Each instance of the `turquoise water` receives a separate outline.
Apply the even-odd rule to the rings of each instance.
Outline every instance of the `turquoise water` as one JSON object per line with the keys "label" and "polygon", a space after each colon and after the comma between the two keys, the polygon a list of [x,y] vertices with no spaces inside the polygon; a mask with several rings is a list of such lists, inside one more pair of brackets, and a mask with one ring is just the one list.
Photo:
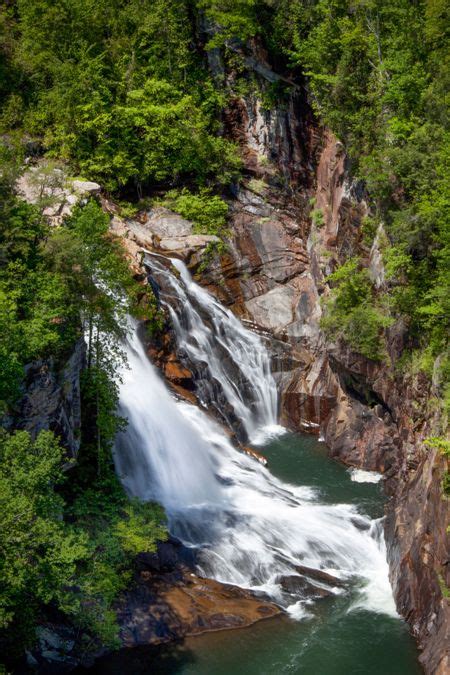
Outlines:
{"label": "turquoise water", "polygon": [[[311,608],[312,618],[298,622],[284,616],[264,621],[246,629],[218,632],[187,639],[183,644],[162,649],[145,649],[125,651],[106,658],[95,664],[95,673],[113,675],[143,674],[216,675],[419,675],[422,671],[418,664],[416,647],[403,621],[391,617],[362,610],[348,612],[353,599],[351,594],[322,599]],[[381,484],[353,482],[345,468],[327,457],[325,445],[310,436],[287,434],[260,449],[269,460],[270,471],[286,482],[309,486],[319,490],[322,503],[354,503],[360,512],[376,518],[383,514],[383,498]]]}

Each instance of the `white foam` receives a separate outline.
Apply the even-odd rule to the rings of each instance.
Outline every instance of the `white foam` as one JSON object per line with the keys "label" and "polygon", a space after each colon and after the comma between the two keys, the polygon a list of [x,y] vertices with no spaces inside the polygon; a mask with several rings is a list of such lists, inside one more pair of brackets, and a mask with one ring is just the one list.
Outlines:
{"label": "white foam", "polygon": [[380,473],[354,468],[349,469],[350,477],[353,482],[364,483],[377,483],[382,480],[383,476]]}
{"label": "white foam", "polygon": [[303,620],[311,619],[314,615],[305,608],[305,602],[301,601],[297,601],[297,602],[287,607],[286,611],[292,618],[298,621]]}
{"label": "white foam", "polygon": [[271,424],[269,425],[263,426],[254,433],[250,439],[251,444],[256,446],[260,446],[265,445],[268,441],[273,440],[282,436],[289,432],[285,427],[277,424]]}

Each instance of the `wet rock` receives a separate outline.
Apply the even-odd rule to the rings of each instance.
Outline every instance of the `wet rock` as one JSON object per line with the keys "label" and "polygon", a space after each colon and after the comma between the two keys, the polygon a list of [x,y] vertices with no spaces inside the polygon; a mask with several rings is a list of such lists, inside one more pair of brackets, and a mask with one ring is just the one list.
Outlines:
{"label": "wet rock", "polygon": [[277,581],[285,591],[293,595],[301,597],[303,599],[309,598],[311,599],[328,597],[333,595],[333,590],[321,587],[314,584],[305,577],[294,575],[280,577]]}
{"label": "wet rock", "polygon": [[126,593],[118,608],[118,617],[122,644],[128,647],[149,644],[158,644],[205,632],[247,626],[260,620],[282,613],[279,607],[241,588],[200,577],[192,571],[192,565],[188,566],[184,562],[186,554],[179,542],[172,540],[165,544],[159,544],[158,553],[152,556],[140,556],[138,575],[135,588]]}
{"label": "wet rock", "polygon": [[192,373],[186,368],[180,364],[174,361],[169,361],[164,368],[164,373],[167,379],[172,382],[179,384],[187,384],[191,382],[192,378]]}
{"label": "wet rock", "polygon": [[242,448],[243,452],[256,460],[265,467],[268,463],[267,459],[264,455],[252,448],[244,445]]}
{"label": "wet rock", "polygon": [[346,587],[346,583],[340,579],[322,570],[301,565],[296,565],[295,569],[299,574],[304,575],[310,579],[312,579],[317,582],[326,584],[332,587],[344,588]]}
{"label": "wet rock", "polygon": [[325,355],[312,360],[303,367],[292,371],[286,378],[282,388],[282,420],[291,428],[318,432],[320,424],[329,417],[330,413],[335,408],[339,395],[339,385]]}

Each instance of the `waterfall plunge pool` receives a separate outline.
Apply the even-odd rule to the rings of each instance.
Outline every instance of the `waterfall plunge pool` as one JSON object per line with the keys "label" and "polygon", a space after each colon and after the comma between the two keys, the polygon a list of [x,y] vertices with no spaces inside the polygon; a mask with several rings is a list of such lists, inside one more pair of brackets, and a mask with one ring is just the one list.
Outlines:
{"label": "waterfall plunge pool", "polygon": [[[355,599],[351,593],[320,600],[310,607],[310,618],[297,621],[285,616],[273,618],[243,629],[222,631],[186,639],[183,644],[168,647],[125,650],[102,659],[95,664],[95,672],[101,675],[148,674],[187,675],[419,675],[422,671],[417,660],[417,649],[404,621],[386,614],[358,609],[348,611]],[[327,457],[326,446],[312,436],[287,434],[258,448],[268,457],[271,472],[280,479],[310,487],[318,491],[321,503],[338,504],[353,504],[360,512],[375,518],[382,516],[384,499],[381,484],[355,482],[346,468]]]}

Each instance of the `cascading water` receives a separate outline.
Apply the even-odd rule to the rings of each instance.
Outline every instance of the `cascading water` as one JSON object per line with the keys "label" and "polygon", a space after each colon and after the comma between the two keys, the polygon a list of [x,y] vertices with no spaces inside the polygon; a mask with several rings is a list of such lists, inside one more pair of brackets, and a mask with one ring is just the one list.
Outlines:
{"label": "cascading water", "polygon": [[[121,413],[128,418],[128,428],[117,440],[115,457],[117,469],[127,490],[142,499],[154,499],[162,503],[167,512],[170,532],[195,549],[200,573],[218,580],[267,593],[296,617],[305,616],[308,602],[301,590],[285,592],[282,579],[301,576],[298,566],[324,571],[359,588],[353,607],[363,606],[374,611],[396,614],[388,577],[388,571],[380,522],[359,514],[353,505],[324,505],[314,490],[284,483],[273,476],[267,469],[234,448],[218,424],[203,410],[173,398],[146,355],[135,326],[126,344],[129,368],[123,371],[120,392]],[[168,276],[173,291],[179,295],[185,316],[183,321],[173,313],[178,339],[191,356],[205,361],[216,378],[226,378],[224,389],[241,416],[249,434],[254,436],[265,422],[275,424],[276,399],[267,355],[259,338],[245,329],[236,318],[191,280],[181,263],[176,263],[183,279]],[[255,388],[260,404],[247,407],[236,383],[230,381],[217,352],[218,343],[239,366],[240,370]],[[209,316],[208,327],[191,303],[193,297]],[[344,592],[336,586],[332,592]]]}
{"label": "cascading water", "polygon": [[[192,364],[203,364],[205,386],[211,386],[212,381],[219,388],[226,402],[242,425],[245,435],[241,440],[250,440],[254,445],[264,441],[267,436],[278,433],[281,429],[277,424],[277,394],[276,385],[271,373],[269,356],[260,337],[245,329],[233,313],[225,308],[210,294],[193,281],[184,263],[177,259],[172,259],[171,263],[179,273],[179,278],[153,257],[151,263],[152,269],[157,271],[162,284],[162,302],[168,307],[177,339],[178,350],[185,353]],[[172,307],[171,299],[176,298],[176,308]],[[226,418],[223,407],[218,411]],[[213,395],[211,404],[217,403]]]}

